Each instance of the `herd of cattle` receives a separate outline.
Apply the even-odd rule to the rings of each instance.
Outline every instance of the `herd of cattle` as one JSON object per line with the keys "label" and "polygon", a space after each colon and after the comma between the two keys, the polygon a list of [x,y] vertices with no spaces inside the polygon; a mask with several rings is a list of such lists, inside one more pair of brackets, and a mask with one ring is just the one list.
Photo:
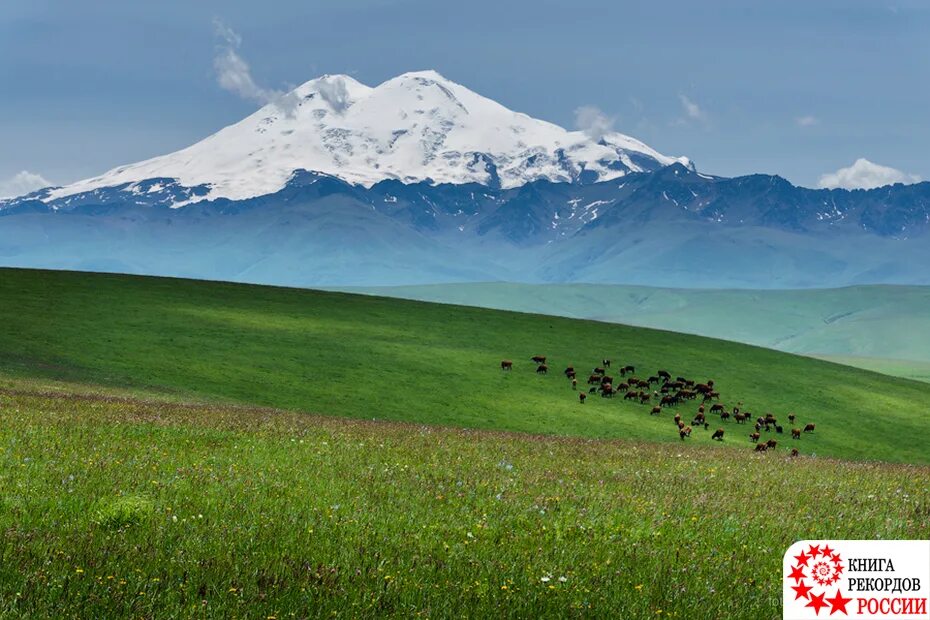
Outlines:
{"label": "herd of cattle", "polygon": [[[732,419],[738,424],[752,422],[754,414],[743,410],[741,402],[729,409],[720,400],[720,393],[716,390],[714,381],[699,382],[680,376],[674,378],[667,370],[660,370],[644,379],[637,378],[635,365],[618,366],[619,383],[611,373],[611,359],[603,359],[600,366],[593,368],[587,379],[587,389],[579,389],[576,369],[571,364],[563,370],[563,374],[570,381],[571,389],[577,391],[579,404],[584,404],[589,395],[599,394],[604,398],[612,398],[621,394],[623,399],[651,406],[650,415],[660,415],[665,408],[678,406],[687,401],[700,401],[696,414],[688,426],[679,412],[673,417],[679,437],[683,441],[691,436],[693,427],[702,427],[709,432],[710,424],[707,420],[707,415],[717,414],[722,423]],[[772,412],[755,417],[754,431],[748,434],[750,441],[755,444],[755,452],[763,452],[776,449],[779,441],[773,437],[763,441],[763,433],[784,434],[784,428]],[[790,432],[793,440],[800,440],[803,433],[814,433],[815,423],[808,423],[801,427],[791,427]],[[537,355],[531,358],[537,374],[548,374],[547,356]],[[725,433],[724,427],[719,427],[711,434],[711,439],[723,441]],[[502,371],[510,371],[514,368],[512,360],[502,360],[500,366]],[[793,425],[798,421],[793,413],[787,416],[789,422]],[[799,456],[798,448],[791,448],[791,456]]]}

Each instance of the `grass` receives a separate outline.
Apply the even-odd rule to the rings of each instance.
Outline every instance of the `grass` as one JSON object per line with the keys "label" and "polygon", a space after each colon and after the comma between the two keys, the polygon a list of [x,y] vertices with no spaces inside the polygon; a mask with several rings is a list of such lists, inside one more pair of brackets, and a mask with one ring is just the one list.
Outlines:
{"label": "grass", "polygon": [[333,418],[266,409],[142,400],[89,386],[5,377],[0,404],[0,617],[110,618],[119,617],[169,618],[450,617],[781,618],[781,554],[797,538],[927,538],[930,533],[930,469],[921,466],[845,462],[813,457],[788,458],[783,449],[763,455],[720,447],[564,438]]}
{"label": "grass", "polygon": [[781,290],[742,290],[680,289],[604,284],[522,284],[497,282],[361,288],[346,289],[386,296],[602,320],[703,335],[827,359],[888,374],[929,381],[930,356],[930,286],[871,285],[829,289]]}
{"label": "grass", "polygon": [[[582,407],[558,370],[568,362],[587,369],[605,357],[637,366],[643,376],[660,368],[702,380],[714,377],[728,406],[740,401],[752,412],[797,413],[799,423],[816,422],[818,431],[796,444],[805,455],[930,464],[930,444],[926,431],[930,404],[925,384],[740,344],[615,324],[327,292],[132,276],[3,269],[0,273],[0,372],[19,381],[65,380],[117,389],[130,396],[144,391],[172,399],[244,404],[349,417],[595,438],[624,438],[681,443],[667,413],[651,417],[642,405],[593,397]],[[727,422],[726,446],[748,452],[748,427]],[[538,352],[549,355],[554,373],[537,377],[528,358]],[[685,450],[710,447],[709,433],[700,428]],[[513,373],[502,373],[498,367],[502,357],[516,360]],[[689,420],[697,405],[689,403],[678,410]]]}

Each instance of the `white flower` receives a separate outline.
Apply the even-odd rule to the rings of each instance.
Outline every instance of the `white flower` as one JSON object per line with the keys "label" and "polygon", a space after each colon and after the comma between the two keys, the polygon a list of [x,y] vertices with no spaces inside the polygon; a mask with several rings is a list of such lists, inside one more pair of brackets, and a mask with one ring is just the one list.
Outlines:
{"label": "white flower", "polygon": [[549,582],[551,578],[548,576],[544,576],[540,579],[543,583],[547,583]]}
{"label": "white flower", "polygon": [[567,581],[567,578],[564,576],[560,576],[558,581],[563,583]]}

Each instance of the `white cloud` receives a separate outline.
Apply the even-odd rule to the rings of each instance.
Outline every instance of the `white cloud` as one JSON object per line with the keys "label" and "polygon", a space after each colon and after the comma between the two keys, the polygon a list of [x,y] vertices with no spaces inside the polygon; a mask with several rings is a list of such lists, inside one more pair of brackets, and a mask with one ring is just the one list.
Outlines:
{"label": "white cloud", "polygon": [[20,196],[53,185],[53,184],[38,174],[24,170],[6,179],[0,179],[0,198],[8,198]]}
{"label": "white cloud", "polygon": [[575,126],[593,140],[598,141],[613,130],[615,118],[607,116],[604,112],[595,106],[587,105],[579,107],[575,111]]}
{"label": "white cloud", "polygon": [[688,119],[702,122],[707,120],[706,112],[696,103],[686,96],[682,94],[679,95],[683,110]]}
{"label": "white cloud", "polygon": [[218,83],[223,88],[247,100],[256,102],[262,105],[273,103],[287,116],[294,117],[298,103],[297,97],[293,92],[289,93],[271,89],[266,89],[258,85],[253,78],[248,63],[239,55],[238,50],[242,42],[241,36],[220,20],[214,19],[214,30],[219,42],[214,60],[214,66]]}
{"label": "white cloud", "polygon": [[806,116],[797,117],[795,120],[796,124],[801,127],[808,127],[818,125],[820,121],[817,117],[810,115],[804,115]]}
{"label": "white cloud", "polygon": [[841,168],[835,172],[823,174],[820,178],[818,185],[822,188],[869,189],[899,183],[907,184],[920,182],[921,178],[917,175],[910,174],[893,168],[876,164],[864,158],[859,158],[849,167]]}

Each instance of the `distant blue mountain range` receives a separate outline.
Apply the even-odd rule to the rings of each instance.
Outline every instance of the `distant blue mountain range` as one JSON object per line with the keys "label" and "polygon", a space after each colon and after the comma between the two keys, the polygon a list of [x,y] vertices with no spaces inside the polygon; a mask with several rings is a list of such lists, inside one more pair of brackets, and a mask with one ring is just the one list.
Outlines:
{"label": "distant blue mountain range", "polygon": [[656,170],[596,183],[536,181],[506,190],[479,184],[440,184],[382,181],[368,188],[319,173],[300,171],[278,192],[244,200],[215,199],[173,208],[168,206],[208,194],[208,186],[183,187],[173,179],[159,178],[49,200],[50,189],[0,203],[0,265],[153,274],[300,286],[377,285],[503,280],[533,282],[607,282],[686,287],[794,288],[873,283],[930,284],[930,183],[891,186],[870,190],[815,190],[797,187],[777,176],[712,177],[677,163]]}

